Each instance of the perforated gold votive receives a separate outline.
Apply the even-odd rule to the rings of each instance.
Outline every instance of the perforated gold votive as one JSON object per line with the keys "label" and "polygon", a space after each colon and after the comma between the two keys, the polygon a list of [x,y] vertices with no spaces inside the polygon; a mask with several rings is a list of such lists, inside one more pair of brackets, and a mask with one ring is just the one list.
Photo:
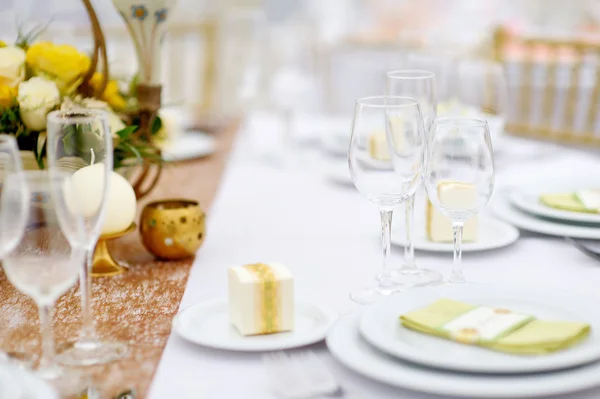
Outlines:
{"label": "perforated gold votive", "polygon": [[175,260],[193,256],[203,243],[205,234],[205,214],[200,207],[197,201],[182,199],[169,199],[151,202],[144,207],[140,220],[140,232],[143,244],[151,253],[162,259]]}

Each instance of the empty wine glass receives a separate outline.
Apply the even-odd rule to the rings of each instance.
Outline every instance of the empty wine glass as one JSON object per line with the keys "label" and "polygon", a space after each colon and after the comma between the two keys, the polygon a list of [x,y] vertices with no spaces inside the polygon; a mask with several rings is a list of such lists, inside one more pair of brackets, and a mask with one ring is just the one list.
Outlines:
{"label": "empty wine glass", "polygon": [[[7,178],[14,175],[13,180],[13,184],[14,196],[17,192],[23,199],[23,203],[20,207],[16,202],[11,210],[12,215],[5,215],[14,218],[13,223],[17,229],[16,232],[23,232],[27,216],[28,209],[25,205],[25,200],[28,194],[26,183],[24,178],[22,164],[16,140],[13,136],[0,134],[0,182],[2,189]],[[6,254],[13,250],[18,242],[18,236],[12,234],[9,236],[0,235],[0,260]],[[5,191],[0,191],[3,196]],[[6,210],[0,213],[6,213]]]}
{"label": "empty wine glass", "polygon": [[356,188],[380,209],[383,246],[383,270],[376,278],[377,285],[360,290],[351,292],[350,297],[361,304],[371,302],[382,296],[391,295],[398,291],[392,278],[388,264],[390,247],[392,214],[394,207],[413,195],[421,181],[425,144],[423,121],[417,100],[411,98],[395,96],[375,96],[360,99],[356,101],[348,155],[348,160],[351,177]]}
{"label": "empty wine glass", "polygon": [[463,118],[439,118],[434,121],[432,129],[432,136],[428,150],[428,161],[426,165],[424,179],[428,196],[433,205],[444,215],[451,219],[453,224],[454,240],[454,262],[452,271],[449,281],[453,283],[465,283],[465,278],[461,267],[462,253],[461,249],[463,226],[466,221],[476,215],[482,207],[486,205],[492,194],[495,181],[494,158],[490,134],[487,122],[482,120]]}
{"label": "empty wine glass", "polygon": [[[52,329],[52,311],[55,301],[77,282],[80,266],[83,259],[83,251],[77,247],[77,242],[83,231],[83,220],[75,211],[78,199],[74,195],[71,185],[70,175],[58,172],[51,174],[47,171],[28,171],[9,175],[5,179],[2,191],[0,221],[0,229],[3,239],[15,244],[13,250],[4,257],[3,266],[8,280],[20,291],[34,300],[38,306],[42,339],[42,353],[37,371],[40,377],[52,383],[65,394],[77,392],[78,382],[73,373],[67,375],[55,361],[54,343]],[[23,213],[27,214],[26,218],[22,217]]]}
{"label": "empty wine glass", "polygon": [[[435,73],[424,70],[397,70],[386,73],[386,91],[388,95],[407,96],[418,100],[424,123],[425,133],[428,139],[428,133],[436,115],[437,101]],[[405,202],[406,239],[404,249],[404,260],[401,267],[393,270],[393,278],[398,284],[409,286],[422,286],[436,284],[442,281],[442,274],[430,269],[418,268],[415,261],[413,235],[414,231],[415,195],[411,195]]]}
{"label": "empty wine glass", "polygon": [[77,243],[85,252],[85,262],[81,264],[80,283],[82,306],[82,328],[78,339],[74,344],[59,355],[59,362],[68,365],[91,365],[107,363],[123,357],[127,352],[127,345],[119,341],[100,341],[95,330],[93,313],[91,306],[92,285],[90,272],[92,267],[93,253],[103,225],[109,188],[108,180],[113,167],[113,145],[108,120],[108,115],[105,111],[84,109],[53,111],[47,116],[47,149],[48,163],[51,171],[58,170],[69,171],[78,182],[73,188],[78,195],[86,195],[86,200],[82,209],[84,224],[84,235]]}
{"label": "empty wine glass", "polygon": [[[12,217],[15,228],[15,232],[23,232],[28,213],[28,209],[25,205],[25,199],[27,195],[27,187],[22,173],[23,169],[18,147],[15,137],[10,135],[0,134],[0,187],[4,185],[6,178],[14,175],[14,184],[20,184],[20,190],[14,193],[19,192],[23,199],[22,204],[15,203],[10,215],[5,215]],[[0,362],[13,362],[22,367],[28,367],[31,363],[31,356],[21,352],[4,352],[0,351]],[[14,234],[9,237],[0,234],[0,260],[6,254],[13,250],[18,242],[18,236]],[[0,191],[1,196],[4,191]],[[17,190],[17,186],[13,188]]]}

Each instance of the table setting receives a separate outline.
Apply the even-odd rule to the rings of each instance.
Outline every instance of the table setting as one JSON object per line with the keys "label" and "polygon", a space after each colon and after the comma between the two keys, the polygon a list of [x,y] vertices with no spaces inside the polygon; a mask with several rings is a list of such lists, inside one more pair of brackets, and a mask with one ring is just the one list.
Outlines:
{"label": "table setting", "polygon": [[[298,112],[294,97],[299,87],[286,87],[297,75],[284,76],[270,95],[283,98],[276,113],[254,111],[210,134],[194,128],[189,109],[162,106],[159,62],[156,58],[171,4],[162,0],[114,1],[135,43],[140,69],[128,92],[118,91],[109,72],[105,38],[92,5],[84,0],[92,25],[94,49],[90,56],[70,46],[35,40],[0,47],[0,51],[20,61],[12,80],[0,79],[0,136],[0,398],[30,399],[87,398],[372,398],[594,398],[600,396],[600,318],[597,314],[600,244],[600,183],[592,172],[598,163],[597,154],[581,147],[561,147],[526,139],[513,140],[507,135],[500,70],[494,72],[495,101],[478,102],[482,69],[462,65],[454,77],[477,82],[472,89],[464,83],[449,84],[444,96],[439,95],[436,72],[407,63],[368,79],[386,81],[381,90],[353,99],[353,111],[337,114]],[[62,57],[69,60],[70,74],[50,61]]]}

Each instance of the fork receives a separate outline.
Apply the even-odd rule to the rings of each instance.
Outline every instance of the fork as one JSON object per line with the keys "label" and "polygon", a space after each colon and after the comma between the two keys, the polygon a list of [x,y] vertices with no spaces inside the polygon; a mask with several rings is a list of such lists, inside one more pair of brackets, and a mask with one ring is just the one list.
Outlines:
{"label": "fork", "polygon": [[264,355],[263,360],[272,389],[282,396],[292,399],[303,399],[312,398],[320,396],[335,397],[344,397],[344,391],[326,366],[318,357],[315,353],[311,351],[289,355],[283,352],[277,352]]}

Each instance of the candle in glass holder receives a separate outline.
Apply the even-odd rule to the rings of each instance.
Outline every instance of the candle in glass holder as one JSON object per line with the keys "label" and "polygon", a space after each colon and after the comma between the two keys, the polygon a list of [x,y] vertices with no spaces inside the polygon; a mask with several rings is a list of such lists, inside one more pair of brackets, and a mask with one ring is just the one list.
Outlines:
{"label": "candle in glass holder", "polygon": [[[135,219],[136,207],[136,198],[135,193],[130,183],[123,177],[115,172],[111,171],[109,175],[109,183],[106,208],[101,234],[107,234],[118,233],[127,229]],[[105,165],[100,163],[80,168],[72,175],[72,189],[76,190],[80,198],[81,211],[85,217],[90,217],[96,213],[100,205],[104,187]]]}

